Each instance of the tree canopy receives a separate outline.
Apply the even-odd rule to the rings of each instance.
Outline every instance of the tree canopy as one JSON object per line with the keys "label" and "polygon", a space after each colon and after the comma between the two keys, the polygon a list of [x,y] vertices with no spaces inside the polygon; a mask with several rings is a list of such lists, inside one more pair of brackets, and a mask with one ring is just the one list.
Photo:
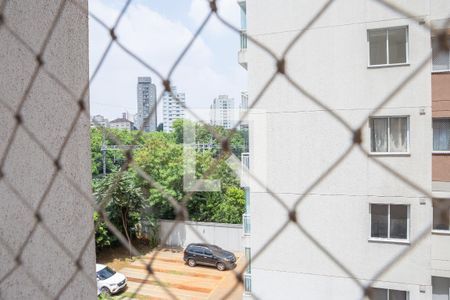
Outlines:
{"label": "tree canopy", "polygon": [[[180,203],[187,198],[186,205],[190,220],[196,221],[234,223],[241,223],[245,205],[245,195],[243,190],[239,185],[239,180],[231,169],[226,163],[227,156],[219,155],[220,151],[219,147],[203,151],[195,151],[195,172],[197,178],[218,179],[221,183],[220,191],[214,192],[194,192],[190,194],[183,189],[183,175],[184,171],[183,160],[183,122],[190,122],[186,125],[195,127],[196,133],[196,143],[213,143],[220,144],[217,140],[208,130],[206,126],[191,122],[178,120],[173,125],[174,130],[170,133],[160,132],[145,133],[137,131],[91,129],[91,136],[93,188],[98,204],[103,204],[111,222],[129,238],[136,236],[135,227],[142,220],[174,219],[177,215],[173,207],[167,199],[167,194],[176,201]],[[230,146],[232,152],[239,156],[244,149],[244,136],[242,132],[226,130],[222,128],[213,128],[223,136],[231,135]],[[96,231],[97,246],[109,246],[115,242],[114,238],[108,239],[108,232],[101,216],[95,215]],[[130,166],[125,170],[120,170],[125,161],[124,151],[110,149],[118,143],[135,146],[132,151],[134,168]],[[103,142],[109,147],[106,151],[106,176],[103,176],[102,147]],[[139,171],[143,171],[150,177],[150,181],[140,175]]]}

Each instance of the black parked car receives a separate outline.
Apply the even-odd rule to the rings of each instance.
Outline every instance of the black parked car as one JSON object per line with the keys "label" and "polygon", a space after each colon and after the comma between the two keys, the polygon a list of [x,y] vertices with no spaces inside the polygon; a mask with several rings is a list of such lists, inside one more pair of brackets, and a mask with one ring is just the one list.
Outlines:
{"label": "black parked car", "polygon": [[186,248],[184,252],[184,260],[189,266],[193,267],[199,264],[205,265],[214,266],[220,271],[228,269],[234,268],[236,262],[236,258],[233,253],[225,250],[217,246],[208,244],[189,244]]}

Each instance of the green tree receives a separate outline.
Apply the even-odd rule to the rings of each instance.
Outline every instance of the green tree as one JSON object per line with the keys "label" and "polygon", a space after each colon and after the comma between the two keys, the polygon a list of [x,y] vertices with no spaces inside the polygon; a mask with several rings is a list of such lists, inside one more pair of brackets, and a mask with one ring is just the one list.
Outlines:
{"label": "green tree", "polygon": [[130,253],[131,257],[131,230],[135,228],[135,224],[138,222],[140,213],[146,204],[142,196],[141,189],[136,184],[135,175],[130,172],[118,172],[107,175],[94,183],[94,193],[98,204],[105,209],[111,222],[124,233],[128,241]]}
{"label": "green tree", "polygon": [[105,223],[97,212],[94,212],[94,224],[96,232],[95,233],[95,240],[96,250],[98,250],[109,247],[116,243],[117,239],[115,235],[111,233]]}
{"label": "green tree", "polygon": [[178,201],[181,200],[184,194],[183,189],[183,150],[181,145],[175,143],[169,135],[162,133],[155,133],[147,138],[144,145],[135,152],[134,159],[135,163],[153,179],[162,189],[162,191],[143,178],[138,178],[138,184],[141,186],[145,196],[149,200],[149,204],[152,208],[154,213],[160,218],[167,218],[171,219],[175,217],[173,208],[165,196],[165,194],[169,195]]}
{"label": "green tree", "polygon": [[235,186],[231,186],[226,188],[225,194],[218,206],[214,211],[214,215],[212,217],[215,222],[227,223],[238,224],[242,222],[242,216],[244,212],[245,202],[245,193],[242,189]]}

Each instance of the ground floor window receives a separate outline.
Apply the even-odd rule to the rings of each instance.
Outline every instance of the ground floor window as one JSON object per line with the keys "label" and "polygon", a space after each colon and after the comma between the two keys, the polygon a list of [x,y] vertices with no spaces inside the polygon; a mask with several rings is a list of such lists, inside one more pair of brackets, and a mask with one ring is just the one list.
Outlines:
{"label": "ground floor window", "polygon": [[409,298],[409,292],[405,291],[391,289],[373,288],[372,291],[370,299],[373,300],[408,300]]}

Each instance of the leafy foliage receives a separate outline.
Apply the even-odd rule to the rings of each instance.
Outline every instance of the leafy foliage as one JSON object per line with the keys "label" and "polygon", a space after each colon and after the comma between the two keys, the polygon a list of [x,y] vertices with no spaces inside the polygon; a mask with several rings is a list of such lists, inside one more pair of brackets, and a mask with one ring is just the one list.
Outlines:
{"label": "leafy foliage", "polygon": [[94,214],[94,225],[96,230],[95,237],[96,248],[97,250],[112,246],[113,245],[117,242],[117,239],[109,230],[99,214],[96,211]]}
{"label": "leafy foliage", "polygon": [[[168,195],[180,203],[187,196],[190,200],[186,203],[190,219],[197,221],[235,223],[240,223],[245,205],[245,197],[244,192],[239,185],[239,180],[225,161],[228,157],[224,157],[215,149],[196,153],[196,178],[217,179],[221,181],[221,190],[217,192],[197,192],[187,195],[183,188],[183,122],[187,122],[197,130],[196,138],[199,143],[217,142],[205,126],[188,121],[179,121],[174,122],[172,133],[157,132],[145,133],[134,131],[116,130],[103,132],[99,129],[92,129],[91,138],[93,186],[94,193],[98,203],[104,206],[110,220],[128,239],[130,244],[132,238],[140,237],[144,226],[150,244],[156,246],[159,242],[157,235],[159,228],[158,219],[175,219],[175,211],[167,199]],[[151,177],[153,183],[138,175],[132,170],[119,172],[121,165],[126,161],[122,151],[107,149],[106,154],[106,162],[107,176],[102,175],[103,166],[101,149],[103,143],[110,146],[116,144],[116,139],[112,137],[111,132],[119,139],[121,144],[138,146],[133,150],[134,163]],[[99,215],[93,215],[96,226],[96,242],[98,250],[115,244],[117,240],[109,231]],[[240,155],[244,146],[244,136],[242,132],[232,132],[231,147],[233,153]],[[215,129],[224,137],[231,132],[219,127]]]}

